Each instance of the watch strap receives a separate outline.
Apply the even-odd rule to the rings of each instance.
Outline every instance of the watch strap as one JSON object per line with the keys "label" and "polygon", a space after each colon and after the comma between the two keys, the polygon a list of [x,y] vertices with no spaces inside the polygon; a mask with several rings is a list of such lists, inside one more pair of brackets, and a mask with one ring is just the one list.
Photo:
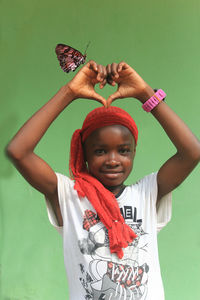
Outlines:
{"label": "watch strap", "polygon": [[165,99],[166,95],[166,93],[161,89],[160,89],[156,91],[156,93],[143,104],[142,107],[146,112],[149,112],[154,108],[162,101]]}

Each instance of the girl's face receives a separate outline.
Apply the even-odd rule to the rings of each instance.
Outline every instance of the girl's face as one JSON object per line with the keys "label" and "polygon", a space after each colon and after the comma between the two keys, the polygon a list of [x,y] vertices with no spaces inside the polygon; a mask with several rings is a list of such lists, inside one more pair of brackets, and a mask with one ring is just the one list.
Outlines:
{"label": "girl's face", "polygon": [[100,181],[104,186],[110,190],[116,195],[120,191],[122,187],[124,182],[129,175],[132,169],[134,156],[135,156],[135,143],[134,138],[129,129],[123,126],[119,125],[113,125],[109,126],[103,127],[94,131],[86,140],[84,144],[85,157],[88,165],[88,169],[89,173]]}

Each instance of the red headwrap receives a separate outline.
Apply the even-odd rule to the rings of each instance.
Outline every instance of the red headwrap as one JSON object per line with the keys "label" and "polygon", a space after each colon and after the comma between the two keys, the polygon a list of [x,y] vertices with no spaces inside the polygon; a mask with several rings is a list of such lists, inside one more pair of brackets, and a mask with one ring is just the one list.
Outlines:
{"label": "red headwrap", "polygon": [[123,257],[123,252],[122,248],[126,248],[130,242],[132,242],[137,236],[134,232],[125,222],[122,216],[115,196],[108,190],[95,178],[88,173],[87,167],[84,158],[84,153],[82,144],[92,132],[99,128],[111,125],[122,125],[128,128],[132,134],[137,145],[138,131],[137,127],[131,116],[121,108],[110,106],[109,108],[101,107],[95,109],[88,114],[83,124],[82,128],[75,131],[72,137],[70,155],[70,170],[71,176],[75,181],[74,187],[77,191],[80,197],[86,196],[96,211],[101,221],[108,230],[108,233],[111,253],[116,253],[120,259]]}

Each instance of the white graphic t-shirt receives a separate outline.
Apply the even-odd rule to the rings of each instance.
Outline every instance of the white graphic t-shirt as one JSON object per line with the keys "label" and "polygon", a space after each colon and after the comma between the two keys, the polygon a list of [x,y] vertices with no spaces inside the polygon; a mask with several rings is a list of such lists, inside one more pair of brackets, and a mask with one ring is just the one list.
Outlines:
{"label": "white graphic t-shirt", "polygon": [[162,198],[156,209],[157,189],[157,173],[150,174],[134,184],[126,187],[122,193],[117,199],[121,212],[127,224],[134,230],[138,237],[124,249],[124,255],[122,259],[118,259],[117,254],[111,254],[109,250],[109,243],[107,230],[100,220],[95,210],[86,197],[80,199],[73,187],[75,182],[65,176],[57,173],[59,202],[63,219],[63,227],[59,227],[48,198],[46,201],[49,219],[51,223],[59,232],[63,238],[64,258],[69,288],[70,300],[164,300],[164,294],[158,255],[157,238],[157,232],[161,230],[169,221],[171,217],[171,193]]}

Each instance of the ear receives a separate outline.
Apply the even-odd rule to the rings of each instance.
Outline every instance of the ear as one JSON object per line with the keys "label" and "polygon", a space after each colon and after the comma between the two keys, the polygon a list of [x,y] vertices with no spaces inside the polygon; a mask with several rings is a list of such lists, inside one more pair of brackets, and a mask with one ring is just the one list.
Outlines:
{"label": "ear", "polygon": [[83,151],[84,159],[86,165],[87,171],[88,169],[88,163],[86,155],[85,143],[82,144]]}
{"label": "ear", "polygon": [[135,144],[133,151],[133,160],[134,160],[136,153],[136,146]]}
{"label": "ear", "polygon": [[134,152],[134,157],[136,154],[136,147],[135,145]]}

